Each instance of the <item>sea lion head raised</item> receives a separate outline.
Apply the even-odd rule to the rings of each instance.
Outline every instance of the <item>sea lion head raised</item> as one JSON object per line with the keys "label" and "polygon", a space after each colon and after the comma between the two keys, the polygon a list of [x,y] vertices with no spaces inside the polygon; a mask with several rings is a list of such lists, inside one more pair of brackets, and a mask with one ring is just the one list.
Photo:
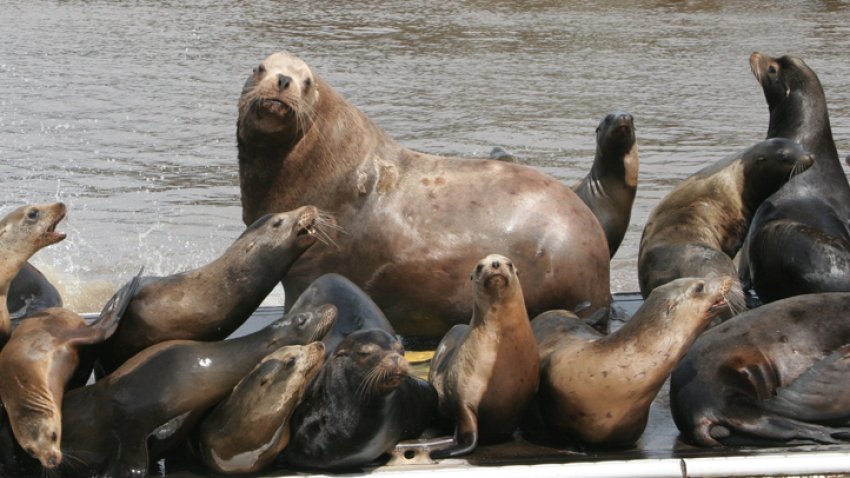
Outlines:
{"label": "sea lion head raised", "polygon": [[281,51],[270,55],[259,64],[245,82],[238,104],[239,113],[238,128],[240,132],[246,130],[241,127],[245,122],[250,122],[251,130],[268,134],[278,134],[288,132],[298,135],[309,129],[313,119],[311,113],[319,95],[317,85],[317,80],[310,68],[303,60],[285,51]]}
{"label": "sea lion head raised", "polygon": [[296,251],[299,255],[318,241],[333,242],[327,230],[337,228],[331,218],[313,206],[304,206],[292,211],[264,215],[251,224],[240,236],[236,242],[245,242],[244,247],[246,253],[256,248],[263,248],[274,252],[282,248],[288,250]]}
{"label": "sea lion head raised", "polygon": [[491,254],[478,262],[472,273],[471,278],[473,285],[473,298],[475,303],[491,303],[499,301],[512,294],[515,289],[519,287],[518,272],[511,260],[504,256],[497,254]]}
{"label": "sea lion head raised", "polygon": [[330,304],[324,304],[315,308],[295,313],[286,314],[285,316],[269,326],[278,331],[292,343],[307,343],[319,341],[326,335],[333,325],[337,316],[337,308]]}
{"label": "sea lion head raised", "polygon": [[65,204],[61,203],[30,205],[23,206],[13,211],[0,220],[0,247],[6,249],[26,251],[30,256],[42,248],[61,241],[66,237],[66,233],[56,232],[56,226],[64,218],[67,211]]}
{"label": "sea lion head raised", "polygon": [[708,325],[712,319],[730,308],[736,308],[744,300],[736,298],[736,290],[740,292],[740,285],[734,277],[722,277],[698,278],[680,278],[658,287],[646,298],[645,305],[659,312],[658,316],[663,323],[668,321],[671,325],[682,320],[695,320]]}

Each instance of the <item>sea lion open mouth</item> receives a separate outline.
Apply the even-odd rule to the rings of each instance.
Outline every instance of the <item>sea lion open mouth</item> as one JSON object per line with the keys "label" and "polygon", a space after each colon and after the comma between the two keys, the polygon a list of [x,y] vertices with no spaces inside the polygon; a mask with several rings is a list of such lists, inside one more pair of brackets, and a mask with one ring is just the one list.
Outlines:
{"label": "sea lion open mouth", "polygon": [[67,236],[67,234],[63,232],[57,232],[56,228],[60,222],[64,219],[66,215],[65,211],[62,211],[58,217],[48,228],[44,234],[48,242],[52,244],[64,240]]}
{"label": "sea lion open mouth", "polygon": [[281,116],[285,116],[291,113],[292,109],[289,105],[282,101],[278,99],[274,98],[269,98],[260,100],[260,105],[263,111],[269,112]]}

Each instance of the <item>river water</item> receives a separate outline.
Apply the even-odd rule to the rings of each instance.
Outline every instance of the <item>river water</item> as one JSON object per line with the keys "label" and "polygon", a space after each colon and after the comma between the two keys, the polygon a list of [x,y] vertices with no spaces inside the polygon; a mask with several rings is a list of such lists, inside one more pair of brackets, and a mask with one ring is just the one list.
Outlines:
{"label": "river water", "polygon": [[802,56],[823,81],[840,154],[850,153],[850,6],[847,2],[699,1],[517,1],[479,0],[435,2],[421,0],[355,1],[57,1],[4,0],[0,12],[0,134],[0,214],[26,202],[66,201],[71,213],[61,228],[70,234],[66,241],[39,252],[32,260],[59,285],[70,308],[97,311],[116,285],[144,265],[149,273],[167,274],[196,267],[218,256],[242,231],[235,140],[236,105],[242,84],[252,68],[271,52],[285,48],[297,54],[406,147],[444,155],[486,156],[493,146],[505,147],[524,162],[571,184],[587,174],[594,154],[596,124],[610,110],[630,111],[635,117],[641,164],[639,188],[629,231],[612,264],[612,291],[637,291],[636,254],[642,227],[651,209],[677,182],[709,163],[763,139],[769,116],[761,90],[748,70],[751,51]]}

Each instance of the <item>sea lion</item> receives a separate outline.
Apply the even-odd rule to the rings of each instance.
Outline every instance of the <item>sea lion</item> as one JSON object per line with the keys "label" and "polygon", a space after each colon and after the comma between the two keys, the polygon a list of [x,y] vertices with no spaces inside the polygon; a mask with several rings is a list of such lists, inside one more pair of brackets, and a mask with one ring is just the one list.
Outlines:
{"label": "sea lion", "polygon": [[761,300],[767,302],[794,295],[817,292],[850,291],[850,187],[839,160],[832,134],[824,92],[817,76],[801,59],[789,56],[775,58],[759,53],[752,53],[750,63],[753,73],[761,85],[770,111],[767,138],[782,137],[795,141],[814,156],[814,165],[802,174],[795,177],[765,201],[756,211],[742,251],[740,274],[743,282],[753,287]]}
{"label": "sea lion", "polygon": [[515,430],[528,404],[537,390],[539,378],[538,350],[524,305],[522,288],[517,275],[517,269],[509,258],[496,254],[492,254],[479,261],[472,273],[473,307],[470,325],[457,325],[451,329],[436,350],[429,373],[429,380],[438,392],[441,416],[455,421],[454,444],[447,448],[431,452],[431,458],[436,459],[458,456],[472,452],[479,443],[507,440]]}
{"label": "sea lion", "polygon": [[847,380],[850,375],[850,312],[850,293],[822,293],[802,295],[777,301],[743,313],[704,333],[694,344],[672,374],[670,390],[671,411],[676,424],[686,441],[702,446],[772,445],[802,443],[834,443],[850,441],[850,399],[847,393]]}
{"label": "sea lion", "polygon": [[513,163],[516,162],[516,157],[511,153],[500,147],[494,147],[489,154],[489,159],[507,162]]}
{"label": "sea lion", "polygon": [[607,336],[601,334],[568,311],[549,311],[535,318],[531,324],[539,349],[541,369],[541,379],[537,398],[543,421],[550,435],[557,440],[577,441],[589,445],[612,447],[632,446],[642,434],[646,426],[651,403],[679,360],[697,337],[726,306],[725,298],[737,276],[709,279],[681,278],[656,288],[631,319],[617,331]]}
{"label": "sea lion", "polygon": [[324,360],[325,348],[321,342],[315,342],[309,345],[284,347],[267,356],[244,378],[238,383],[226,400],[219,404],[202,421],[197,430],[199,453],[204,464],[213,472],[230,474],[258,472],[268,466],[289,443],[291,423],[290,419],[295,408],[299,404],[308,384],[319,371]]}
{"label": "sea lion", "polygon": [[613,112],[606,115],[600,122],[596,130],[596,153],[590,173],[581,182],[571,187],[598,219],[606,234],[611,258],[615,254],[629,226],[632,207],[636,193],[639,167],[638,151],[632,114],[620,112]]}
{"label": "sea lion", "polygon": [[372,300],[362,290],[349,280],[338,274],[330,273],[321,276],[311,283],[288,310],[294,312],[310,309],[325,303],[334,305],[338,311],[336,321],[331,329],[322,340],[324,344],[326,357],[331,355],[341,341],[350,334],[357,331],[375,328],[384,330],[395,336],[394,330],[384,314]]}
{"label": "sea lion", "polygon": [[0,262],[0,349],[4,346],[11,334],[12,328],[9,310],[7,305],[10,285],[13,280],[29,258],[42,248],[61,241],[66,237],[65,233],[57,232],[56,227],[65,216],[67,209],[63,203],[28,205],[20,207],[6,215],[0,222],[0,248],[3,252]]}
{"label": "sea lion", "polygon": [[654,288],[680,277],[738,276],[733,260],[743,242],[753,213],[766,198],[778,190],[791,178],[812,166],[814,158],[795,142],[780,137],[760,142],[736,154],[731,155],[694,173],[671,191],[653,210],[644,228],[639,247],[638,264],[639,286],[645,299]]}
{"label": "sea lion", "polygon": [[61,451],[68,465],[62,467],[63,476],[146,476],[150,459],[157,459],[184,442],[203,414],[227,397],[239,381],[252,370],[263,357],[285,345],[301,345],[318,340],[330,329],[336,313],[334,306],[326,305],[314,311],[290,314],[255,333],[230,340],[211,342],[176,340],[163,342],[146,349],[126,362],[113,373],[94,384],[67,392],[62,405],[62,436]]}
{"label": "sea lion", "polygon": [[364,290],[384,312],[399,334],[439,338],[454,324],[467,322],[471,313],[470,290],[464,279],[477,260],[492,251],[509,251],[527,278],[526,304],[532,314],[555,308],[571,309],[584,300],[591,303],[588,313],[610,304],[610,259],[602,228],[590,210],[570,188],[533,168],[501,161],[439,157],[405,149],[330,86],[302,60],[284,51],[266,57],[247,79],[240,98],[237,137],[243,221],[250,223],[265,212],[290,209],[302,204],[312,204],[333,214],[343,232],[334,237],[339,248],[314,248],[294,265],[283,281],[289,306],[316,277],[328,272],[339,272]]}
{"label": "sea lion", "polygon": [[244,323],[283,277],[295,261],[318,240],[327,221],[315,207],[305,206],[289,212],[265,215],[248,227],[218,259],[199,268],[165,277],[146,277],[114,335],[104,343],[98,359],[104,373],[108,374],[138,352],[159,342],[178,339],[210,341],[222,340]]}
{"label": "sea lion", "polygon": [[26,317],[46,308],[62,306],[62,298],[55,286],[48,281],[44,274],[27,261],[22,267],[11,283],[7,299],[7,306],[12,320]]}
{"label": "sea lion", "polygon": [[140,276],[136,276],[129,284],[118,291],[106,305],[97,320],[90,325],[79,314],[60,308],[49,308],[29,317],[15,329],[9,341],[0,353],[0,397],[8,415],[12,430],[17,441],[26,452],[37,459],[47,468],[55,467],[61,460],[60,444],[62,436],[61,419],[62,398],[67,384],[74,374],[80,361],[79,348],[103,341],[114,332],[122,315],[138,287]]}
{"label": "sea lion", "polygon": [[411,376],[401,343],[385,330],[369,329],[353,333],[341,341],[312,382],[292,417],[292,438],[282,454],[285,463],[299,468],[336,470],[356,468],[370,463],[392,450],[399,440],[417,438],[437,415],[437,394],[429,383]]}

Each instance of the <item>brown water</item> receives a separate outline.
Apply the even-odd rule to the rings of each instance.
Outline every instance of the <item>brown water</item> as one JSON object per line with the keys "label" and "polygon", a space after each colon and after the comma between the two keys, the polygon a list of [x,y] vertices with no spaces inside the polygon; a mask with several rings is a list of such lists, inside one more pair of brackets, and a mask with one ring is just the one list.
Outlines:
{"label": "brown water", "polygon": [[97,311],[113,287],[144,264],[150,273],[170,273],[204,264],[221,253],[242,230],[235,142],[236,102],[246,75],[267,54],[285,48],[297,53],[372,118],[408,147],[446,155],[486,156],[493,146],[503,146],[528,163],[570,184],[587,174],[593,157],[596,123],[610,110],[625,110],[635,115],[641,162],[640,185],[629,231],[612,264],[612,291],[636,291],[636,256],[639,237],[649,211],[678,181],[709,163],[753,144],[765,135],[768,113],[761,91],[749,72],[748,57],[752,51],[800,55],[818,72],[827,92],[839,153],[850,152],[850,5],[844,2],[700,1],[458,1],[246,2],[180,1],[3,1],[0,12],[0,138],[0,214],[21,203],[60,200],[69,203],[68,240],[39,253],[33,260],[61,285],[72,308]]}

